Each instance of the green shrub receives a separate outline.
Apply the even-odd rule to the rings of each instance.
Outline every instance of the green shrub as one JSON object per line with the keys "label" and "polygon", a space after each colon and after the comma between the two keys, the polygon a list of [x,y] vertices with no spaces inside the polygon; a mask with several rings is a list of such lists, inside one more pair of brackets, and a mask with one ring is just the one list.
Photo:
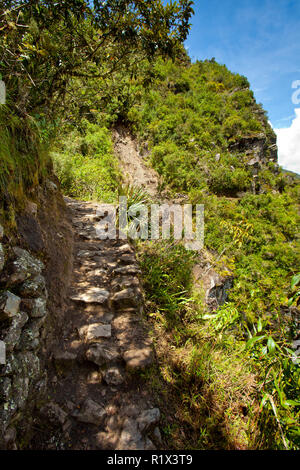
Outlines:
{"label": "green shrub", "polygon": [[105,128],[86,122],[82,131],[74,130],[65,137],[59,144],[57,151],[52,154],[55,170],[60,179],[63,190],[67,195],[85,200],[97,200],[107,202],[113,202],[116,198],[121,179],[117,159],[113,152],[113,147],[109,131]]}

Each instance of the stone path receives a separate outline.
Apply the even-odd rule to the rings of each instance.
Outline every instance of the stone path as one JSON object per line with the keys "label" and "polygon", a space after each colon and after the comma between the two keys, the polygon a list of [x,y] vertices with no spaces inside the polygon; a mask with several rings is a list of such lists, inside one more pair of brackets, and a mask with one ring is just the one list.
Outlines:
{"label": "stone path", "polygon": [[66,202],[70,209],[75,234],[74,247],[74,272],[69,298],[69,306],[66,313],[64,337],[59,340],[53,355],[53,370],[49,372],[52,391],[51,401],[42,408],[41,414],[49,422],[61,429],[61,437],[58,442],[54,435],[48,439],[47,448],[52,448],[128,450],[153,449],[161,444],[160,432],[158,427],[160,412],[145,388],[141,372],[153,363],[153,346],[142,317],[143,301],[139,278],[139,270],[132,247],[125,240],[97,240],[95,228],[98,220],[96,214],[97,203],[80,202],[66,198]]}

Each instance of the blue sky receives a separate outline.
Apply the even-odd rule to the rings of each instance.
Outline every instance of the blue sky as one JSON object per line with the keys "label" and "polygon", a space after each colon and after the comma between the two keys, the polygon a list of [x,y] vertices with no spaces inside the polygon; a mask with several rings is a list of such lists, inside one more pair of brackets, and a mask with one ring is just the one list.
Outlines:
{"label": "blue sky", "polygon": [[[300,0],[195,0],[195,15],[192,20],[192,30],[185,44],[193,61],[215,57],[218,62],[226,64],[231,71],[245,75],[249,80],[258,102],[262,103],[274,128],[290,128],[297,129],[297,135],[291,135],[299,143],[296,147],[296,157],[289,155],[289,159],[294,159],[294,172],[297,165],[296,158],[300,161],[300,134],[298,121],[295,126],[296,115],[295,108],[300,108],[300,103],[297,107],[292,101],[292,82],[300,79]],[[286,167],[283,156],[284,149],[280,148],[281,164]],[[296,118],[300,120],[298,112]]]}

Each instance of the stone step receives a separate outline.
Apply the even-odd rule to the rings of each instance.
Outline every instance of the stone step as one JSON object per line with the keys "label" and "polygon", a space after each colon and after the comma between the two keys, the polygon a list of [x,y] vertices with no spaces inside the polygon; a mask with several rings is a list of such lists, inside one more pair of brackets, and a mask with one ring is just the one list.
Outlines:
{"label": "stone step", "polygon": [[111,328],[111,324],[97,323],[91,323],[93,324],[85,325],[79,328],[78,332],[81,339],[87,342],[91,342],[96,341],[102,338],[110,338],[112,334]]}
{"label": "stone step", "polygon": [[116,275],[125,274],[123,275],[136,274],[141,274],[141,270],[139,269],[138,265],[132,264],[134,265],[130,265],[116,268],[113,270],[113,274]]}
{"label": "stone step", "polygon": [[109,291],[106,290],[101,288],[95,287],[91,287],[84,291],[70,296],[70,299],[74,301],[78,301],[86,303],[90,303],[103,304],[107,301],[110,295]]}
{"label": "stone step", "polygon": [[101,366],[117,361],[121,358],[121,355],[118,347],[117,347],[112,344],[104,343],[95,343],[88,348],[86,352],[86,358],[90,361],[94,363],[99,366]]}
{"label": "stone step", "polygon": [[111,297],[111,301],[113,305],[117,308],[134,307],[138,305],[140,300],[138,295],[135,289],[130,288],[126,288],[122,290],[117,292]]}

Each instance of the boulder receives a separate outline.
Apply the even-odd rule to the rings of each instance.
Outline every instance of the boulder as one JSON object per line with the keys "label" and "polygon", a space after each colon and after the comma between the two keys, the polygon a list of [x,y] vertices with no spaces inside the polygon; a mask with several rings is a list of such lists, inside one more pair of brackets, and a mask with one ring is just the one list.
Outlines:
{"label": "boulder", "polygon": [[118,254],[125,253],[133,253],[133,250],[131,246],[127,243],[126,244],[119,246],[121,247],[116,248],[116,252],[120,253]]}
{"label": "boulder", "polygon": [[111,299],[113,303],[117,305],[119,307],[136,306],[138,304],[138,300],[137,295],[134,289],[130,288],[126,288],[114,294]]}
{"label": "boulder", "polygon": [[28,323],[24,329],[23,329],[20,340],[20,344],[18,345],[18,349],[33,350],[37,349],[39,346],[40,330],[44,323],[46,319],[46,317],[42,317],[42,318],[35,319]]}
{"label": "boulder", "polygon": [[46,297],[47,297],[46,283],[45,279],[42,275],[38,274],[31,279],[26,280],[21,286],[19,290],[20,295],[23,297],[37,298],[41,296],[42,295]]}
{"label": "boulder", "polygon": [[113,273],[116,274],[126,274],[124,275],[133,274],[140,274],[141,272],[141,271],[137,265],[127,265],[129,266],[125,266],[114,269]]}
{"label": "boulder", "polygon": [[86,399],[83,403],[80,410],[76,410],[72,415],[79,421],[85,423],[99,425],[103,422],[107,414],[105,408],[101,405],[90,399]]}
{"label": "boulder", "polygon": [[14,247],[13,251],[16,257],[16,258],[12,263],[9,268],[10,272],[9,279],[9,285],[19,284],[30,278],[35,276],[41,273],[44,268],[44,264],[39,260],[33,257],[25,250],[18,247]]}
{"label": "boulder", "polygon": [[21,299],[17,296],[8,291],[6,291],[0,295],[0,320],[4,320],[13,318],[18,312],[19,310]]}
{"label": "boulder", "polygon": [[143,346],[145,347],[139,347],[133,348],[127,351],[123,354],[123,359],[125,360],[127,368],[130,369],[141,369],[146,367],[152,364],[153,360],[152,348],[148,346]]}
{"label": "boulder", "polygon": [[111,337],[111,325],[109,324],[97,323],[96,323],[84,326],[79,329],[79,333],[80,337],[85,339],[88,341],[97,341],[98,339]]}
{"label": "boulder", "polygon": [[139,430],[142,432],[148,431],[151,426],[155,425],[159,422],[160,418],[160,410],[157,408],[153,408],[142,412],[140,416],[137,418],[137,422]]}
{"label": "boulder", "polygon": [[115,450],[145,450],[145,444],[141,433],[138,428],[137,422],[134,419],[128,418],[124,422],[123,427],[118,444]]}
{"label": "boulder", "polygon": [[4,341],[6,346],[6,350],[8,351],[12,351],[18,342],[20,338],[23,326],[25,325],[28,320],[28,316],[25,312],[20,312],[15,315],[12,320],[11,324],[4,337]]}
{"label": "boulder", "polygon": [[118,359],[120,355],[118,350],[116,347],[99,343],[94,343],[96,344],[91,345],[87,351],[86,352],[86,357],[89,361],[93,362],[97,365],[101,366],[110,362],[114,361]]}
{"label": "boulder", "polygon": [[22,299],[21,308],[25,310],[31,318],[38,318],[46,316],[47,312],[47,302],[45,298],[39,297],[38,298],[32,299]]}
{"label": "boulder", "polygon": [[139,287],[140,283],[138,278],[135,276],[118,276],[113,280],[111,284],[111,288],[115,291],[120,290],[118,291],[128,288],[134,288]]}
{"label": "boulder", "polygon": [[68,415],[58,404],[51,402],[43,407],[40,411],[42,415],[43,416],[47,417],[52,424],[59,424],[62,426],[64,425],[67,419]]}

